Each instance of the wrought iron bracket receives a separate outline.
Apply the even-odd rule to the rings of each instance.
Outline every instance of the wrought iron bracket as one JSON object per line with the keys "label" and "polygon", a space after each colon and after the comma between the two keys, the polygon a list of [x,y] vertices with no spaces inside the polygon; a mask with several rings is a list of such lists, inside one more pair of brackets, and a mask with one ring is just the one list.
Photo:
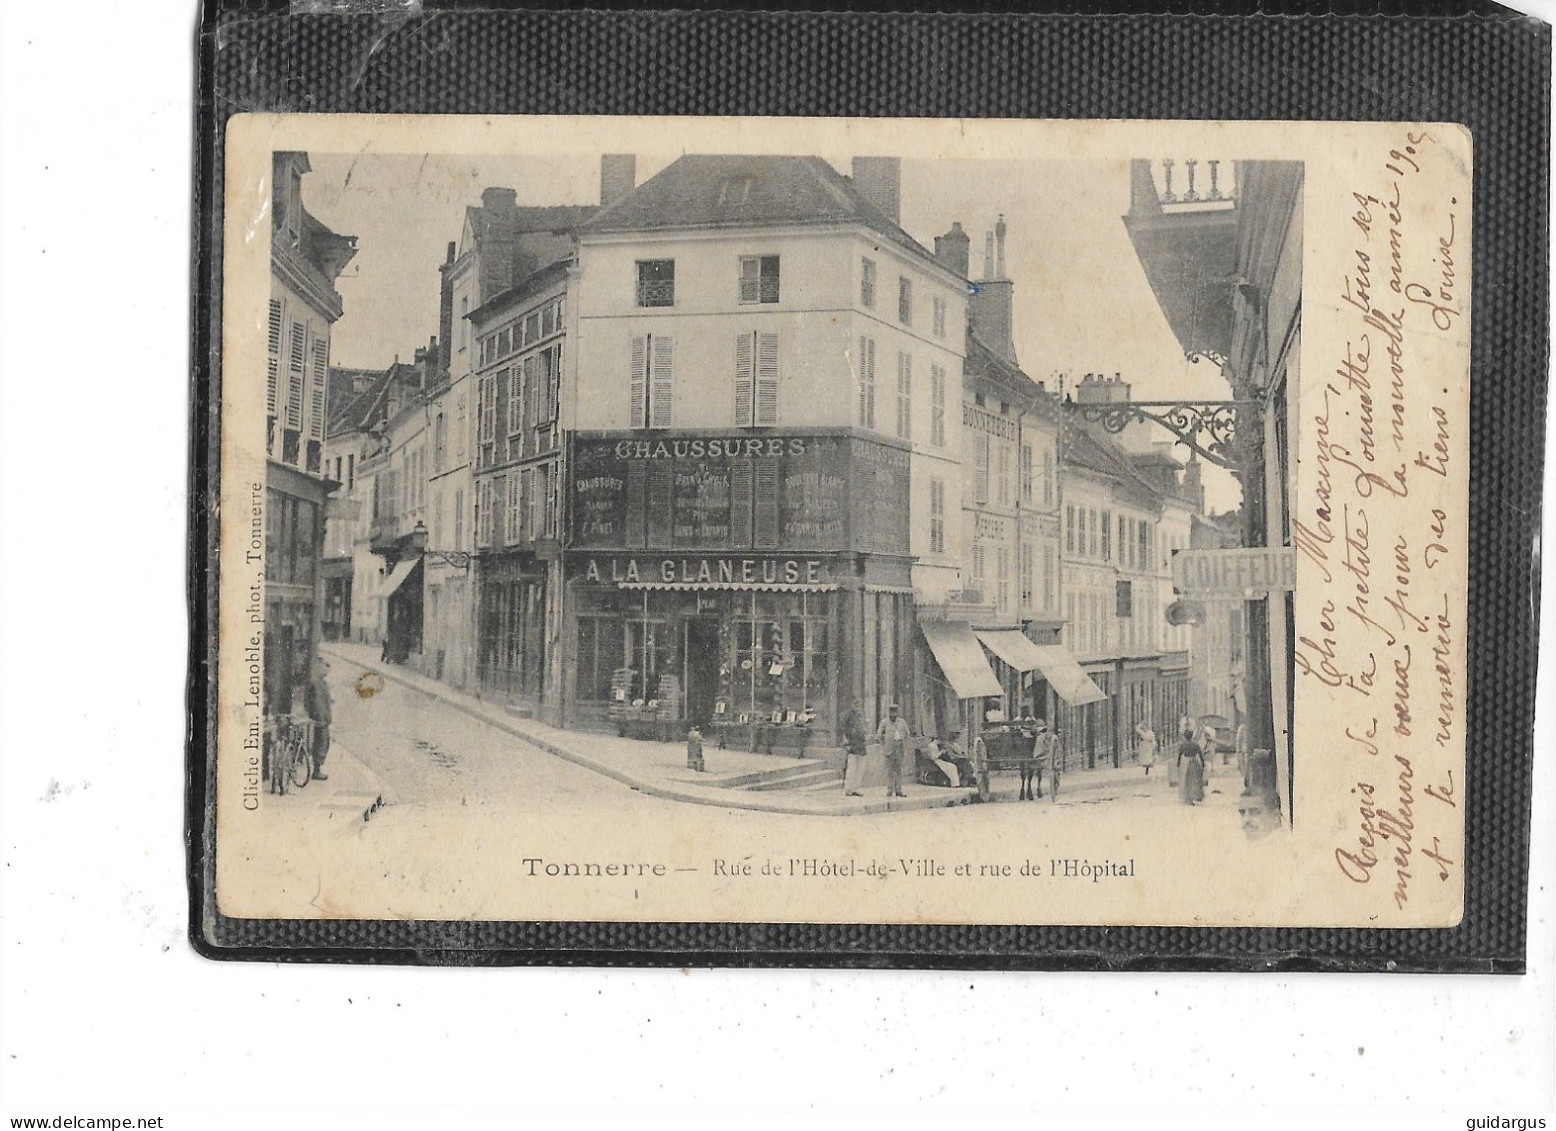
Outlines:
{"label": "wrought iron bracket", "polygon": [[1215,465],[1236,472],[1243,470],[1245,458],[1238,444],[1240,429],[1248,429],[1250,435],[1260,435],[1261,402],[1249,400],[1185,402],[1169,401],[1133,401],[1106,403],[1082,403],[1066,400],[1066,408],[1084,421],[1100,425],[1106,432],[1118,434],[1133,422],[1151,422],[1166,428],[1178,441]]}
{"label": "wrought iron bracket", "polygon": [[461,569],[468,569],[472,556],[469,552],[459,551],[451,551],[432,549],[426,549],[422,551],[424,556],[438,559],[451,567]]}

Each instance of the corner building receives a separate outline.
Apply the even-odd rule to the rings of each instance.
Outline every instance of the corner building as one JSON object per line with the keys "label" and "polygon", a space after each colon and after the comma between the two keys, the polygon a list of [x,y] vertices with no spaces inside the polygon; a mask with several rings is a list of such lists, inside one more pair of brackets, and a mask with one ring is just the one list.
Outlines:
{"label": "corner building", "polygon": [[311,170],[306,153],[278,152],[273,157],[271,273],[267,341],[265,524],[265,714],[290,712],[293,686],[310,673],[320,633],[320,589],[327,497],[339,485],[327,476],[324,462],[331,328],[344,312],[335,281],[356,253],[356,238],[334,233],[302,206],[302,179]]}
{"label": "corner building", "polygon": [[667,737],[695,722],[732,743],[763,742],[772,748],[837,748],[840,716],[857,696],[872,727],[893,701],[913,709],[914,591],[946,594],[956,585],[960,546],[930,541],[930,481],[958,474],[957,432],[943,426],[951,383],[961,371],[967,284],[899,227],[897,159],[857,158],[850,178],[815,157],[687,156],[606,208],[580,231],[576,295],[576,375],[565,414],[576,423],[567,458],[565,681],[568,725],[621,727],[623,717],[652,715]]}

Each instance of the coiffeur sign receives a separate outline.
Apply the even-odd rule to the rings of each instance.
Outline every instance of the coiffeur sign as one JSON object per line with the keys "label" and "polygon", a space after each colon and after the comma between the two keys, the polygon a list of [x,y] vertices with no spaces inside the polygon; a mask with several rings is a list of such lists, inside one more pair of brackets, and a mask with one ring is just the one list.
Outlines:
{"label": "coiffeur sign", "polygon": [[1190,596],[1241,596],[1247,593],[1295,590],[1296,581],[1296,555],[1292,547],[1207,550],[1184,550],[1174,555],[1172,561],[1174,592]]}

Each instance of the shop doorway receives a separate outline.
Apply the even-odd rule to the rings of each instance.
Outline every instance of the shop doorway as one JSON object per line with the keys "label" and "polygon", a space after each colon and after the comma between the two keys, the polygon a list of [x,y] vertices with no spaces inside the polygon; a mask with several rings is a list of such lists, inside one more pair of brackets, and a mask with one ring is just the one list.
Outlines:
{"label": "shop doorway", "polygon": [[719,623],[717,619],[700,617],[684,620],[685,693],[687,719],[699,727],[705,727],[712,721],[718,689],[721,658],[719,644]]}

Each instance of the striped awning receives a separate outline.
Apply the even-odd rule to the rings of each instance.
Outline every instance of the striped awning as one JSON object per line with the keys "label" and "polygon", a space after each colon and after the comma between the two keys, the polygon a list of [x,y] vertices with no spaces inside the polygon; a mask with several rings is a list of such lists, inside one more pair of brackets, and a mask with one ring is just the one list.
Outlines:
{"label": "striped awning", "polygon": [[1105,701],[1107,697],[1086,674],[1071,653],[1063,645],[1032,646],[1039,654],[1039,669],[1055,693],[1072,707]]}
{"label": "striped awning", "polygon": [[1032,671],[1041,667],[1042,657],[1036,645],[1021,632],[1016,630],[975,630],[976,636],[994,655],[1015,670],[1023,673]]}
{"label": "striped awning", "polygon": [[957,697],[962,700],[1003,695],[1003,690],[971,628],[964,622],[922,621],[920,627],[941,670]]}

